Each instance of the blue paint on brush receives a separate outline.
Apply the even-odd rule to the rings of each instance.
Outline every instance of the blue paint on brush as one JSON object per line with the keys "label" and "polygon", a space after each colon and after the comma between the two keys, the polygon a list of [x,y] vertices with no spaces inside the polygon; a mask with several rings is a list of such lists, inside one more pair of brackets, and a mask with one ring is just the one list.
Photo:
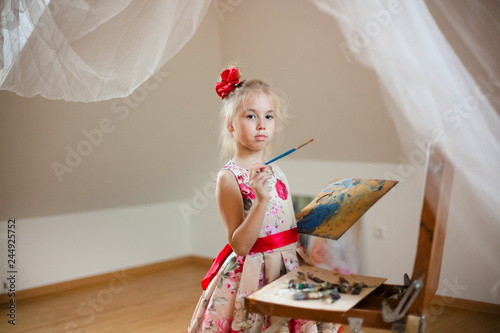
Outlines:
{"label": "blue paint on brush", "polygon": [[295,151],[312,142],[315,139],[312,139],[307,142],[295,148],[293,148],[286,152],[278,156],[267,162],[265,162],[265,165],[267,165],[281,158],[286,156]]}

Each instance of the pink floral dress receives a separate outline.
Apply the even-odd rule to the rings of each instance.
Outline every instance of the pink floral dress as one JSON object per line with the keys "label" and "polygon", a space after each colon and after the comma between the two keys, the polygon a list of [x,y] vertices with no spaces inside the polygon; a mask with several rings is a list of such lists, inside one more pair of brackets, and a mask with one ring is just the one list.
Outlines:
{"label": "pink floral dress", "polygon": [[[243,299],[248,296],[266,284],[271,282],[302,264],[311,262],[300,243],[296,242],[276,249],[264,252],[250,252],[246,257],[231,253],[201,296],[188,328],[189,333],[222,333],[245,332],[258,333],[253,330],[256,314],[246,312]],[[268,182],[271,195],[259,237],[264,237],[297,227],[291,198],[286,179],[283,173],[277,166],[273,166],[272,177]],[[221,169],[232,171],[239,185],[244,205],[245,217],[251,207],[256,195],[248,185],[249,174],[247,170],[230,161]],[[323,323],[301,320],[292,320],[279,331],[282,332],[304,332],[311,333],[316,332],[335,333],[342,332],[342,326],[337,324]],[[271,319],[266,317],[264,329],[271,324]]]}

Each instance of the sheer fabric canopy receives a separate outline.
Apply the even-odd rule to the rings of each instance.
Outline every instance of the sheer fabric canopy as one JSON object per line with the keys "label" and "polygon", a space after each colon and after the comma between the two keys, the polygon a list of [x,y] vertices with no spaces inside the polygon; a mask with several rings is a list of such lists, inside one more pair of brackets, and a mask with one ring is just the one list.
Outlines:
{"label": "sheer fabric canopy", "polygon": [[[496,235],[500,235],[500,226],[496,211],[500,205],[500,126],[498,97],[500,86],[500,71],[498,57],[500,49],[500,5],[496,3],[496,10],[492,11],[486,7],[487,2],[471,1],[456,2],[436,1],[470,53],[481,67],[477,76],[471,76],[436,24],[426,5],[422,1],[389,2],[383,1],[313,0],[319,9],[331,15],[338,21],[347,42],[341,46],[346,57],[362,63],[377,73],[385,103],[395,122],[404,151],[398,173],[394,176],[402,181],[411,174],[412,167],[424,163],[423,152],[427,143],[438,144],[455,166],[455,175],[449,221],[466,241],[464,252],[474,253],[487,263],[489,272],[483,272],[483,276],[499,276],[497,254],[484,244],[496,244],[492,231]],[[498,282],[490,277],[490,286]]]}
{"label": "sheer fabric canopy", "polygon": [[210,0],[117,0],[107,1],[91,0],[81,1],[59,0],[8,0],[0,2],[0,26],[1,30],[0,45],[0,77],[1,89],[9,90],[26,97],[40,95],[49,99],[90,102],[126,96],[145,81],[183,47],[196,31],[210,4]]}

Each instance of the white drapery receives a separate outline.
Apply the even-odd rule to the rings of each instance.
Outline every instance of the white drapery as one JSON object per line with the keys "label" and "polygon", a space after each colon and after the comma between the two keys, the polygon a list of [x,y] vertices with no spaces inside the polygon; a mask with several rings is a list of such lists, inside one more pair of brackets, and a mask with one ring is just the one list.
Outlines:
{"label": "white drapery", "polygon": [[144,82],[178,52],[193,35],[205,15],[211,0],[113,0],[109,1],[91,0],[82,1],[66,0],[0,0],[0,26],[1,30],[0,47],[0,77],[1,89],[9,90],[25,97],[40,95],[46,98],[90,102],[126,96]]}
{"label": "white drapery", "polygon": [[[500,79],[500,3],[497,1],[466,1],[434,0],[453,28],[454,32],[458,34],[466,47],[467,51],[471,53],[486,77]],[[500,94],[489,94],[489,100],[495,109],[500,113]],[[493,89],[499,89],[498,85]]]}
{"label": "white drapery", "polygon": [[[500,233],[500,225],[497,211],[500,206],[500,124],[498,105],[498,98],[500,87],[499,53],[493,53],[500,50],[500,6],[497,1],[496,11],[489,10],[479,1],[437,1],[439,6],[466,46],[482,67],[479,76],[472,77],[441,32],[423,1],[389,1],[313,0],[317,7],[335,18],[343,31],[345,42],[340,46],[348,61],[359,61],[377,73],[385,103],[396,125],[404,151],[396,178],[403,180],[411,174],[412,167],[423,164],[423,152],[427,143],[436,141],[456,167],[449,221],[461,235],[451,241],[464,241],[463,254],[472,253],[486,264],[482,268],[481,276],[487,289],[494,285],[499,274],[498,252],[491,248]],[[469,9],[458,11],[456,6],[464,6]],[[469,262],[460,265],[474,264]]]}

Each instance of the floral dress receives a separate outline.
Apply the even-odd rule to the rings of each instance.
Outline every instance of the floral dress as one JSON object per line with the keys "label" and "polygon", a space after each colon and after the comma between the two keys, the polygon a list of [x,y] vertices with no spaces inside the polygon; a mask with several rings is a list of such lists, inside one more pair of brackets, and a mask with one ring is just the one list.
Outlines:
{"label": "floral dress", "polygon": [[[246,311],[244,304],[244,298],[252,293],[302,264],[311,262],[300,243],[296,242],[276,249],[263,252],[251,252],[245,256],[240,256],[233,252],[226,259],[200,298],[188,328],[189,333],[227,333],[242,332],[257,333],[254,329],[254,323],[257,315]],[[296,224],[292,202],[286,179],[283,173],[277,166],[273,166],[271,173],[272,177],[268,182],[269,188],[271,194],[266,213],[259,236],[264,237],[295,228]],[[308,333],[319,332],[337,333],[342,331],[342,325],[301,320],[292,320],[278,332]],[[247,170],[230,161],[221,169],[232,171],[239,185],[244,205],[244,211],[246,217],[256,196],[248,185],[249,174]],[[270,326],[271,318],[266,318],[264,328]]]}

